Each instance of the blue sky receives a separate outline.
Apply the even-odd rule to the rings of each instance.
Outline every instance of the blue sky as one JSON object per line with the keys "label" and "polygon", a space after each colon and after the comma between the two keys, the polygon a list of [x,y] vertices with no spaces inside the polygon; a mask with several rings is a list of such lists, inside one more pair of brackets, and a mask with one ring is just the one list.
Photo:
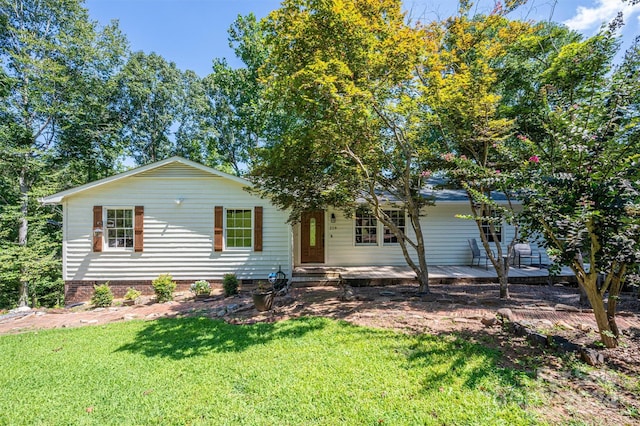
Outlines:
{"label": "blue sky", "polygon": [[[252,12],[259,17],[265,17],[270,11],[279,8],[280,0],[86,0],[85,4],[92,19],[104,25],[115,19],[119,21],[120,27],[127,37],[133,51],[155,52],[172,61],[182,70],[191,69],[202,77],[210,72],[212,58],[225,58],[234,66],[240,65],[228,45],[227,30],[237,17]],[[640,35],[640,4],[633,6],[620,0],[531,0],[517,12],[515,17],[527,19],[546,20],[552,15],[554,21],[562,22],[588,36],[594,34],[602,23],[614,17],[618,10],[624,10],[626,25],[623,35],[626,47],[636,35]],[[448,16],[456,10],[457,0],[403,0],[404,7],[412,18],[427,21]],[[481,11],[491,10],[492,1],[482,0],[479,7]]]}

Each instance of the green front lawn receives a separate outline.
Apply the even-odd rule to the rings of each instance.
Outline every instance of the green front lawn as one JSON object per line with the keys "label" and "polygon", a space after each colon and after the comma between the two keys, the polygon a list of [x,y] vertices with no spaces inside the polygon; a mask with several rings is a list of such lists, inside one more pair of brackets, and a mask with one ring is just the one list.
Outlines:
{"label": "green front lawn", "polygon": [[425,424],[442,425],[535,424],[536,420],[526,407],[537,402],[533,381],[522,373],[496,367],[497,352],[452,337],[414,336],[354,326],[343,322],[320,318],[306,318],[270,324],[236,326],[205,318],[183,318],[116,323],[107,326],[45,331],[0,337],[0,391],[0,424],[104,424],[327,425],[386,425]]}

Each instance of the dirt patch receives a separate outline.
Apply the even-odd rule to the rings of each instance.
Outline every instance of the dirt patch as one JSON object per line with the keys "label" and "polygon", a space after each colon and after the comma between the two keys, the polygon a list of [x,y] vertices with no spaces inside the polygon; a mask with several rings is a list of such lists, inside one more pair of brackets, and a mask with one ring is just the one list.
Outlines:
{"label": "dirt patch", "polygon": [[[277,321],[303,316],[321,316],[344,320],[359,325],[396,330],[407,333],[454,334],[500,351],[501,365],[527,371],[545,382],[545,405],[539,409],[540,416],[553,424],[575,422],[609,425],[640,424],[640,303],[634,295],[623,295],[619,303],[618,324],[623,337],[619,349],[603,349],[594,344],[599,340],[593,314],[580,305],[577,289],[569,287],[510,285],[510,300],[499,300],[499,287],[495,284],[470,284],[466,285],[434,285],[430,296],[418,295],[416,286],[362,287],[345,290],[337,287],[294,288],[289,296],[277,297],[274,309],[263,313],[254,309],[249,292],[223,299],[220,288],[208,301],[195,301],[187,294],[177,296],[177,301],[160,304],[147,300],[141,305],[90,310],[83,306],[70,309],[32,311],[24,314],[0,316],[0,333],[15,333],[44,328],[73,327],[135,319],[153,319],[165,316],[208,316],[236,324]],[[593,369],[571,355],[561,355],[552,348],[541,348],[508,331],[495,320],[497,310],[510,309],[514,319],[541,333],[561,336],[573,343],[592,347],[605,356],[605,365]]]}

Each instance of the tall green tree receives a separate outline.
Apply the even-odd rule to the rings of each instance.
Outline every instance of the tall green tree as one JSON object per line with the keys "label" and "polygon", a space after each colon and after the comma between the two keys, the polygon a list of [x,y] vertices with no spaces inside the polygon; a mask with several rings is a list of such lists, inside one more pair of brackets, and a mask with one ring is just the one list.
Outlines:
{"label": "tall green tree", "polygon": [[146,54],[139,51],[133,53],[128,59],[118,78],[119,86],[121,90],[119,109],[121,119],[123,123],[122,136],[130,154],[138,164],[142,165],[168,157],[174,152],[175,144],[174,127],[177,123],[178,112],[181,98],[183,94],[183,83],[181,73],[173,62],[168,62],[161,56],[155,53]]}
{"label": "tall green tree", "polygon": [[209,144],[209,151],[218,153],[226,164],[230,165],[236,174],[241,174],[252,167],[253,159],[253,152],[264,139],[268,120],[276,116],[276,112],[266,107],[263,97],[264,87],[259,78],[259,71],[265,62],[267,55],[264,26],[251,14],[245,17],[239,16],[229,30],[229,43],[238,58],[244,63],[244,67],[233,68],[224,60],[214,60],[212,73],[205,78],[206,91],[209,108],[209,113],[206,119],[207,128],[212,129],[213,137]]}
{"label": "tall green tree", "polygon": [[[621,16],[594,37],[565,44],[551,60],[539,77],[541,82],[540,98],[545,109],[535,119],[543,131],[533,135],[523,134],[522,138],[527,144],[531,160],[523,164],[523,185],[528,189],[521,193],[528,227],[542,235],[550,255],[559,263],[571,266],[594,311],[602,342],[608,347],[618,346],[619,333],[615,318],[617,299],[630,267],[640,263],[640,38],[636,40],[617,67],[611,66],[620,46],[615,34],[621,22]],[[607,306],[602,302],[606,296]]]}
{"label": "tall green tree", "polygon": [[[376,217],[396,235],[408,265],[416,272],[422,293],[428,291],[428,271],[425,253],[425,241],[420,220],[429,201],[420,195],[420,187],[431,156],[428,131],[422,119],[424,113],[416,86],[416,67],[420,60],[425,43],[422,32],[406,24],[399,0],[359,0],[350,2],[310,0],[288,0],[265,20],[269,56],[261,70],[271,111],[286,111],[288,118],[282,116],[269,126],[273,132],[252,172],[256,188],[282,208],[291,209],[293,221],[305,210],[334,206],[350,211],[358,207],[356,200],[363,200]],[[385,212],[389,199],[407,214],[409,232],[404,232]]]}
{"label": "tall green tree", "polygon": [[[17,303],[26,307],[29,297],[29,283],[34,284],[40,276],[53,274],[39,274],[56,254],[60,244],[49,244],[57,231],[47,229],[47,217],[35,199],[46,187],[47,191],[58,189],[67,184],[62,178],[70,175],[56,172],[67,165],[60,157],[67,151],[76,137],[86,136],[97,121],[84,119],[97,111],[87,114],[83,101],[86,91],[109,79],[123,47],[123,39],[115,25],[98,31],[79,1],[51,2],[35,0],[0,0],[0,20],[5,23],[5,30],[0,33],[0,60],[8,85],[7,97],[0,105],[0,159],[2,226],[0,241],[2,248],[2,283],[16,286]],[[78,140],[77,144],[84,144],[77,152],[93,152],[92,159],[103,158],[99,145],[106,138],[95,136],[92,141]],[[89,108],[102,108],[109,103],[105,101],[93,103]],[[3,303],[14,303],[13,296],[7,296]]]}

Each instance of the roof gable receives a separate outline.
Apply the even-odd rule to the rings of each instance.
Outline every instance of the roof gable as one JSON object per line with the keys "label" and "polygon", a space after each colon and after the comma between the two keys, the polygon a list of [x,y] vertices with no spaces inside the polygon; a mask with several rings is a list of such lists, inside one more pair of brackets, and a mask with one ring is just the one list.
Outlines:
{"label": "roof gable", "polygon": [[95,181],[48,196],[38,199],[43,204],[59,204],[66,198],[82,192],[95,189],[101,186],[127,178],[157,178],[161,177],[182,178],[197,178],[210,177],[226,179],[247,186],[251,186],[250,182],[240,177],[225,173],[178,156],[175,156],[170,158],[136,168],[99,180]]}

